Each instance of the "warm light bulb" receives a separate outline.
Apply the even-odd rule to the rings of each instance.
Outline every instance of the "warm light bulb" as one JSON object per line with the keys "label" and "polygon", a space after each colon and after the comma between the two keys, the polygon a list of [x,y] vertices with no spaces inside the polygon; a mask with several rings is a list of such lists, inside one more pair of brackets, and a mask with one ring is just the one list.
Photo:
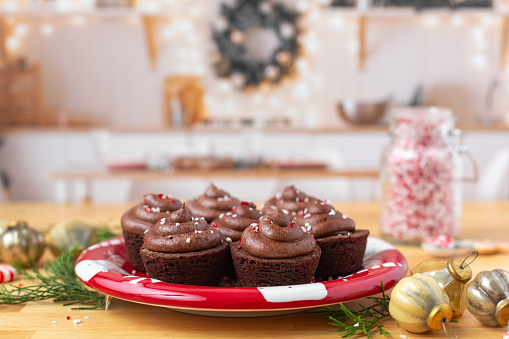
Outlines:
{"label": "warm light bulb", "polygon": [[464,20],[463,16],[459,15],[453,15],[451,19],[451,24],[456,27],[462,26],[464,24]]}
{"label": "warm light bulb", "polygon": [[424,25],[430,27],[435,27],[439,25],[440,21],[437,15],[428,14],[430,15],[424,15],[423,21]]}
{"label": "warm light bulb", "polygon": [[345,27],[345,20],[343,16],[344,15],[337,14],[339,15],[333,15],[330,21],[331,26],[335,29],[339,30]]}
{"label": "warm light bulb", "polygon": [[41,31],[44,36],[49,36],[53,34],[54,33],[54,29],[52,25],[48,23],[41,25]]}
{"label": "warm light bulb", "polygon": [[86,23],[86,19],[83,16],[79,15],[75,15],[70,18],[70,23],[76,26],[82,26]]}
{"label": "warm light bulb", "polygon": [[27,26],[24,24],[19,24],[14,27],[14,33],[18,36],[25,36],[27,34],[28,30]]}
{"label": "warm light bulb", "polygon": [[477,54],[476,54],[472,57],[471,61],[474,67],[480,70],[484,70],[486,68],[487,64],[487,60],[485,55],[480,53]]}
{"label": "warm light bulb", "polygon": [[9,50],[13,51],[19,49],[20,45],[20,42],[18,38],[14,36],[11,36],[6,39],[6,48]]}

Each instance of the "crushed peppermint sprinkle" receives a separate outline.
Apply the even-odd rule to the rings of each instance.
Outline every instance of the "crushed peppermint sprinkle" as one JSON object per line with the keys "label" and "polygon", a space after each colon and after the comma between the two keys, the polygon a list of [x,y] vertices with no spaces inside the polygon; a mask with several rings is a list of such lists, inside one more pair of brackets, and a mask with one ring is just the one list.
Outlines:
{"label": "crushed peppermint sprinkle", "polygon": [[356,327],[360,326],[359,325],[359,323],[357,323],[353,326]]}
{"label": "crushed peppermint sprinkle", "polygon": [[232,239],[229,237],[227,237],[226,240],[228,242],[232,242]]}
{"label": "crushed peppermint sprinkle", "polygon": [[214,234],[214,232],[215,231],[211,230],[211,234]]}
{"label": "crushed peppermint sprinkle", "polygon": [[311,225],[307,225],[306,228],[307,226],[307,231],[311,231],[312,227]]}
{"label": "crushed peppermint sprinkle", "polygon": [[308,226],[310,226],[310,224],[311,223],[307,222],[305,224],[306,228]]}
{"label": "crushed peppermint sprinkle", "polygon": [[89,319],[90,317],[89,316],[85,316],[84,319]]}
{"label": "crushed peppermint sprinkle", "polygon": [[171,211],[166,211],[166,214],[169,214],[170,212]]}
{"label": "crushed peppermint sprinkle", "polygon": [[244,205],[248,205],[250,204],[246,201],[243,201],[239,204]]}
{"label": "crushed peppermint sprinkle", "polygon": [[222,213],[219,215],[219,219],[221,219],[224,215],[224,213]]}
{"label": "crushed peppermint sprinkle", "polygon": [[186,243],[190,243],[191,239],[189,238],[187,238],[186,241]]}
{"label": "crushed peppermint sprinkle", "polygon": [[333,216],[331,215],[336,215],[336,211],[333,209],[329,212],[329,215]]}
{"label": "crushed peppermint sprinkle", "polygon": [[309,198],[307,196],[304,200],[305,203],[309,202]]}
{"label": "crushed peppermint sprinkle", "polygon": [[214,228],[218,228],[220,226],[214,223],[212,223],[212,225]]}
{"label": "crushed peppermint sprinkle", "polygon": [[297,215],[301,216],[305,213],[301,210],[297,212]]}
{"label": "crushed peppermint sprinkle", "polygon": [[301,228],[305,233],[307,231],[305,227],[303,226],[301,226]]}
{"label": "crushed peppermint sprinkle", "polygon": [[199,224],[200,223],[196,222],[195,221],[194,226],[198,226]]}
{"label": "crushed peppermint sprinkle", "polygon": [[256,223],[253,223],[249,226],[253,227],[258,226],[259,223],[255,222]]}
{"label": "crushed peppermint sprinkle", "polygon": [[307,209],[308,211],[307,207],[306,207],[303,212],[303,213],[307,214]]}
{"label": "crushed peppermint sprinkle", "polygon": [[289,211],[285,209],[282,209],[283,212],[288,215],[289,213]]}
{"label": "crushed peppermint sprinkle", "polygon": [[[159,199],[168,199],[171,197],[168,195],[159,194],[157,195]],[[175,202],[174,200],[173,202]]]}
{"label": "crushed peppermint sprinkle", "polygon": [[148,207],[144,209],[146,210],[144,211],[155,213],[160,213],[160,208],[158,207]]}
{"label": "crushed peppermint sprinkle", "polygon": [[178,227],[179,225],[180,227],[180,222],[179,224],[178,222],[174,225]]}
{"label": "crushed peppermint sprinkle", "polygon": [[270,208],[275,210],[276,209],[278,208],[274,205],[271,205]]}
{"label": "crushed peppermint sprinkle", "polygon": [[297,202],[300,202],[300,199],[298,197],[294,200]]}
{"label": "crushed peppermint sprinkle", "polygon": [[53,319],[52,324],[56,324],[57,322],[58,321],[54,320]]}
{"label": "crushed peppermint sprinkle", "polygon": [[226,215],[232,215],[232,212],[227,212]]}
{"label": "crushed peppermint sprinkle", "polygon": [[258,219],[261,220],[262,220],[263,216],[262,216]]}
{"label": "crushed peppermint sprinkle", "polygon": [[345,214],[343,214],[342,217],[343,219],[347,219],[349,217]]}
{"label": "crushed peppermint sprinkle", "polygon": [[237,217],[237,214],[233,214],[232,217]]}
{"label": "crushed peppermint sprinkle", "polygon": [[278,201],[281,197],[281,193],[277,192],[279,193],[276,193],[276,196],[275,196]]}
{"label": "crushed peppermint sprinkle", "polygon": [[162,218],[160,221],[160,224],[164,224],[166,222],[166,218]]}
{"label": "crushed peppermint sprinkle", "polygon": [[198,220],[206,220],[204,219],[206,218],[202,217]]}
{"label": "crushed peppermint sprinkle", "polygon": [[311,213],[310,215],[309,213],[305,215],[304,218],[308,218],[311,217]]}
{"label": "crushed peppermint sprinkle", "polygon": [[253,211],[254,209],[250,207],[249,210],[249,211]]}
{"label": "crushed peppermint sprinkle", "polygon": [[77,320],[73,320],[73,322],[74,324],[78,324],[82,323],[82,319],[75,319]]}

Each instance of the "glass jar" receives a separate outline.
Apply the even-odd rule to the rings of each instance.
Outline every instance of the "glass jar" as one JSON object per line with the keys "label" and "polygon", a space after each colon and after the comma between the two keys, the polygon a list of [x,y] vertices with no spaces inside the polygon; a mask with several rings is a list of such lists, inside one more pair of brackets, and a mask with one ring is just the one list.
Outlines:
{"label": "glass jar", "polygon": [[[455,119],[450,110],[436,107],[395,108],[390,117],[390,133],[393,140],[383,155],[382,178],[382,217],[381,224],[383,236],[391,240],[413,243],[419,243],[427,237],[441,235],[455,236],[459,231],[461,212],[461,194],[459,180],[462,171],[457,153],[465,153],[473,160],[467,148],[462,142],[461,131],[453,129]],[[476,166],[473,161],[474,177],[476,176]]]}

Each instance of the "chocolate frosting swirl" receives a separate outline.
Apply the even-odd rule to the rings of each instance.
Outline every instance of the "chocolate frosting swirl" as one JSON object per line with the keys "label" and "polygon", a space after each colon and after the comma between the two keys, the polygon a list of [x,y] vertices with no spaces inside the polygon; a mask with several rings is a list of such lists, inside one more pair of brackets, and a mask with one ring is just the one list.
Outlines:
{"label": "chocolate frosting swirl", "polygon": [[241,246],[253,256],[265,258],[291,258],[311,253],[315,249],[316,243],[313,236],[303,231],[302,228],[295,225],[283,211],[278,209],[271,214],[263,216],[258,225],[246,228],[242,235],[242,241]]}
{"label": "chocolate frosting swirl", "polygon": [[191,252],[203,250],[217,246],[222,242],[221,233],[215,228],[209,228],[207,223],[203,217],[193,217],[191,213],[187,209],[184,203],[180,209],[174,212],[170,213],[167,217],[163,218],[145,233],[143,240],[145,247],[151,251],[171,253],[178,253]]}
{"label": "chocolate frosting swirl", "polygon": [[321,201],[316,201],[311,204],[294,218],[295,223],[309,232],[316,238],[321,238],[335,235],[344,234],[355,231],[355,222],[346,215],[342,214],[333,208],[334,207]]}
{"label": "chocolate frosting swirl", "polygon": [[263,212],[267,214],[271,213],[277,209],[280,209],[287,214],[292,216],[298,212],[303,210],[307,205],[318,199],[309,196],[292,185],[284,188],[282,192],[277,194],[266,202],[263,207]]}
{"label": "chocolate frosting swirl", "polygon": [[256,209],[255,203],[242,201],[237,205],[232,208],[232,211],[222,214],[212,222],[212,225],[217,225],[223,236],[223,238],[229,238],[233,241],[238,241],[241,237],[244,230],[253,223],[258,223],[263,215],[264,215],[262,211]]}
{"label": "chocolate frosting swirl", "polygon": [[131,233],[142,235],[146,229],[150,228],[158,221],[170,213],[179,209],[183,205],[180,201],[168,195],[150,193],[145,195],[144,194],[142,203],[137,204],[124,213],[121,219],[122,228]]}
{"label": "chocolate frosting swirl", "polygon": [[219,189],[211,183],[204,193],[200,196],[187,202],[187,205],[190,211],[197,216],[203,216],[209,223],[223,213],[230,211],[233,207],[239,203],[239,200],[230,196],[230,194],[223,190]]}

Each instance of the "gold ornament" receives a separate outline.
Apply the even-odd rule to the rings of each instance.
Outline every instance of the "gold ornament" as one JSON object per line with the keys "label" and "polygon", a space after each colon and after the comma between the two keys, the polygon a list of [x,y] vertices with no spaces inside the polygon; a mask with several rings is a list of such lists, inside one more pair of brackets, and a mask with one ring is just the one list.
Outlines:
{"label": "gold ornament", "polygon": [[0,240],[0,253],[4,262],[9,263],[14,263],[19,262],[21,265],[26,266],[32,262],[36,263],[42,255],[45,247],[44,239],[41,233],[29,227],[26,221],[10,221],[7,229]]}
{"label": "gold ornament", "polygon": [[496,269],[492,271],[481,271],[467,286],[466,296],[467,302],[466,302],[468,310],[483,324],[489,326],[504,326],[508,325],[509,317],[509,272],[502,269]]}
{"label": "gold ornament", "polygon": [[56,256],[62,255],[62,248],[69,250],[75,242],[79,243],[78,251],[80,252],[86,248],[98,242],[97,236],[98,228],[80,221],[67,221],[58,223],[51,227],[48,236],[48,245],[52,253]]}
{"label": "gold ornament", "polygon": [[468,264],[465,264],[465,260],[470,256],[470,254],[464,259],[438,260],[428,259],[416,266],[411,271],[412,276],[422,274],[429,276],[435,280],[448,296],[450,305],[453,311],[453,317],[459,317],[465,311],[466,305],[466,285],[472,277],[472,272]]}
{"label": "gold ornament", "polygon": [[410,332],[417,333],[421,333],[431,329],[432,330],[445,329],[443,322],[448,321],[452,318],[453,311],[449,304],[449,299],[447,295],[433,278],[423,274],[419,274],[411,277],[407,277],[399,281],[392,291],[389,307],[389,311],[392,317],[398,322],[401,327]]}

